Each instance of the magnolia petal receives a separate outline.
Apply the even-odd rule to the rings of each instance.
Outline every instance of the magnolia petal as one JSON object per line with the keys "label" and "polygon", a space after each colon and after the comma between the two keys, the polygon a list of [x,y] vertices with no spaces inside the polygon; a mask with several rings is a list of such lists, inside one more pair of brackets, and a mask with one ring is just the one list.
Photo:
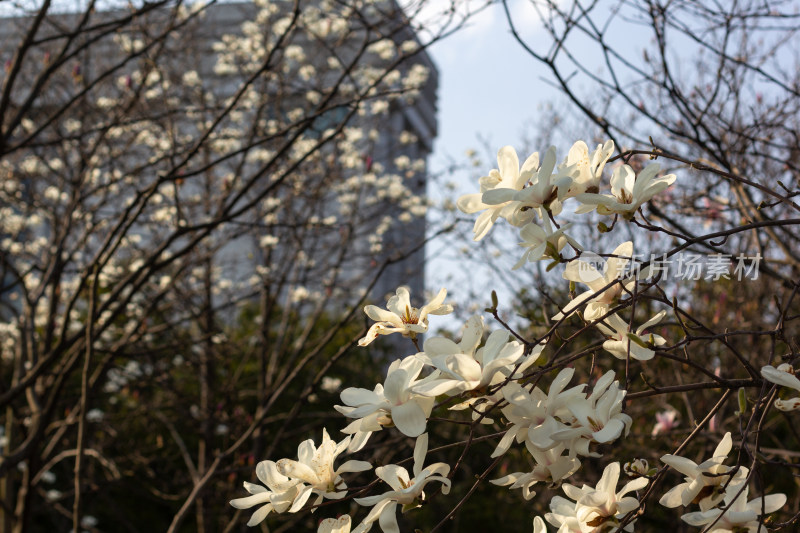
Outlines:
{"label": "magnolia petal", "polygon": [[311,495],[313,491],[313,487],[309,486],[304,486],[300,492],[297,495],[289,511],[292,513],[296,512],[302,508],[305,504]]}
{"label": "magnolia petal", "polygon": [[516,178],[519,173],[519,160],[515,149],[511,146],[507,145],[499,149],[497,155],[498,169],[504,181],[509,178]]}
{"label": "magnolia petal", "polygon": [[780,399],[776,399],[774,403],[775,406],[778,410],[786,412],[793,411],[800,409],[800,397],[796,397],[790,399],[784,400]]}
{"label": "magnolia petal", "polygon": [[648,328],[660,322],[667,314],[665,310],[662,310],[654,316],[649,320],[640,326],[637,330],[637,334],[640,335]]}
{"label": "magnolia petal", "polygon": [[712,510],[701,512],[695,512],[684,514],[680,518],[690,525],[697,527],[699,527],[712,522],[723,512],[719,509],[712,509]]}
{"label": "magnolia petal", "polygon": [[771,382],[779,385],[789,387],[794,389],[800,391],[800,379],[789,373],[775,368],[769,365],[762,367],[761,372],[762,377]]}
{"label": "magnolia petal", "polygon": [[620,464],[617,462],[613,462],[606,466],[604,470],[601,478],[597,484],[596,489],[599,492],[607,494],[613,494],[619,479],[620,469]]}
{"label": "magnolia petal", "polygon": [[584,496],[584,492],[580,489],[570,484],[566,483],[562,485],[562,489],[568,498],[572,499],[576,502]]}
{"label": "magnolia petal", "polygon": [[427,452],[428,448],[428,434],[424,433],[418,437],[415,443],[414,454],[413,453],[414,462],[413,471],[416,478],[422,470]]}
{"label": "magnolia petal", "polygon": [[512,426],[503,436],[494,451],[491,455],[492,459],[506,453],[510,447],[513,441],[517,434],[517,429]]}
{"label": "magnolia petal", "polygon": [[669,454],[662,456],[661,461],[678,471],[687,476],[694,477],[698,472],[698,466],[695,462],[681,456]]}
{"label": "magnolia petal", "polygon": [[622,490],[617,493],[617,497],[620,498],[624,495],[631,491],[637,491],[642,489],[647,486],[649,482],[647,478],[641,477],[633,480],[629,482],[624,486]]}
{"label": "magnolia petal", "polygon": [[353,460],[348,460],[336,469],[336,473],[338,474],[350,472],[361,472],[372,469],[371,463],[365,461]]}
{"label": "magnolia petal", "polygon": [[339,396],[344,404],[354,406],[369,404],[380,404],[386,401],[382,394],[369,390],[353,387],[348,387],[341,392]]}
{"label": "magnolia petal", "polygon": [[621,516],[626,514],[631,511],[639,507],[639,501],[634,497],[626,497],[618,500],[617,503],[617,516]]}
{"label": "magnolia petal", "polygon": [[329,518],[325,519],[320,522],[317,533],[349,533],[351,526],[351,519],[349,515],[345,515],[338,518],[339,519]]}
{"label": "magnolia petal", "polygon": [[621,420],[617,419],[609,420],[602,429],[592,434],[593,438],[599,443],[606,443],[617,439],[621,434],[625,426]]}
{"label": "magnolia petal", "polygon": [[483,203],[492,206],[501,205],[512,200],[517,192],[516,190],[508,188],[498,188],[484,192],[482,198]]}
{"label": "magnolia petal", "polygon": [[[281,459],[275,464],[279,472],[284,475],[291,478],[298,479],[310,484],[315,484],[319,482],[318,476],[316,474],[307,464],[300,462],[287,459]],[[310,464],[311,460],[308,461]]]}
{"label": "magnolia petal", "polygon": [[464,382],[460,380],[450,379],[441,379],[424,383],[413,388],[414,392],[425,396],[434,397],[445,394],[457,393],[465,390],[463,386]]}
{"label": "magnolia petal", "polygon": [[431,358],[432,358],[442,355],[449,355],[459,353],[461,352],[461,347],[451,340],[444,337],[432,337],[425,340],[423,346],[423,352]]}
{"label": "magnolia petal", "polygon": [[244,488],[251,494],[257,494],[262,493],[267,491],[267,489],[261,485],[250,483],[245,481],[243,484]]}
{"label": "magnolia petal", "polygon": [[273,509],[272,505],[265,505],[260,508],[256,510],[247,523],[247,527],[253,527],[257,525],[262,522]]}
{"label": "magnolia petal", "polygon": [[425,413],[418,403],[414,401],[410,401],[403,404],[392,407],[391,412],[392,420],[399,431],[410,437],[416,437],[420,435],[425,431],[427,419]]}
{"label": "magnolia petal", "polygon": [[233,507],[239,509],[246,509],[262,503],[269,503],[272,493],[268,492],[261,492],[250,496],[232,500],[228,503]]}
{"label": "magnolia petal", "polygon": [[358,431],[353,435],[353,439],[350,443],[348,447],[348,453],[354,453],[360,451],[366,444],[373,431]]}
{"label": "magnolia petal", "polygon": [[388,374],[384,383],[384,397],[392,404],[397,404],[403,401],[403,398],[411,379],[408,372],[402,368],[398,368]]}
{"label": "magnolia petal", "polygon": [[441,315],[449,314],[453,308],[448,304],[443,303],[447,294],[446,288],[441,288],[435,297],[429,302],[424,305],[420,310],[420,320],[423,320],[428,314]]}
{"label": "magnolia petal", "polygon": [[384,533],[401,533],[397,523],[396,514],[396,510],[397,504],[391,501],[390,504],[386,505],[380,514],[379,519],[379,525]]}
{"label": "magnolia petal", "polygon": [[482,193],[474,193],[461,196],[456,203],[457,208],[464,213],[468,214],[472,214],[487,208],[488,206],[481,201]]}
{"label": "magnolia petal", "polygon": [[491,210],[487,210],[480,214],[475,221],[473,229],[474,236],[473,241],[481,241],[488,233],[497,217],[497,214]]}
{"label": "magnolia petal", "polygon": [[727,457],[731,450],[732,446],[732,442],[731,433],[727,432],[720,443],[716,448],[713,454],[713,458],[722,457]]}
{"label": "magnolia petal", "polygon": [[747,508],[761,514],[762,510],[762,500],[763,502],[763,508],[765,513],[771,513],[781,509],[785,504],[787,499],[786,494],[778,493],[776,494],[768,495],[763,498],[757,498],[747,503]]}
{"label": "magnolia petal", "polygon": [[568,316],[577,308],[588,300],[594,295],[594,291],[588,291],[578,295],[564,306],[561,311],[552,317],[553,320],[560,320],[566,316]]}
{"label": "magnolia petal", "polygon": [[[364,523],[370,523],[376,521],[387,506],[392,506],[392,514],[394,514],[396,503],[389,499],[385,498],[385,494],[384,496],[369,497],[363,498],[355,498],[356,503],[360,505],[375,505],[368,515],[364,518]],[[366,499],[371,501],[376,498],[384,498],[379,500],[375,503],[366,503]]]}
{"label": "magnolia petal", "polygon": [[618,257],[609,257],[606,262],[606,267],[604,273],[606,280],[610,281],[618,278],[624,273],[627,266],[633,256],[633,245],[632,241],[628,241],[619,245],[611,254]]}
{"label": "magnolia petal", "polygon": [[683,505],[682,494],[687,485],[686,483],[674,487],[664,494],[659,501],[660,504],[666,507],[671,508],[675,508]]}
{"label": "magnolia petal", "polygon": [[364,307],[364,311],[367,316],[373,320],[380,322],[385,322],[396,327],[402,327],[403,323],[401,317],[394,313],[385,309],[383,309],[374,305],[368,305]]}
{"label": "magnolia petal", "polygon": [[516,482],[519,478],[521,474],[519,473],[512,473],[497,479],[491,480],[490,479],[490,483],[500,486],[504,486],[512,484]]}

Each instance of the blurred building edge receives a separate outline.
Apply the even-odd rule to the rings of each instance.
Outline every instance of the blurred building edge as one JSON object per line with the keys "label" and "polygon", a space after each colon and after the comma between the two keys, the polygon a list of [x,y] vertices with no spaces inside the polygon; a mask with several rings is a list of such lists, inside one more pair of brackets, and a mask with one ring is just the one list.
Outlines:
{"label": "blurred building edge", "polygon": [[[385,172],[402,175],[405,186],[415,195],[424,196],[426,191],[426,170],[399,166],[397,162],[405,157],[412,161],[428,159],[437,130],[436,113],[437,70],[427,53],[422,49],[397,67],[402,72],[407,72],[415,65],[422,65],[428,69],[427,81],[413,100],[392,99],[388,111],[379,118],[361,114],[354,115],[347,126],[358,128],[370,121],[379,121],[381,136],[364,156],[371,166],[379,164]],[[371,291],[369,298],[373,303],[384,306],[386,295],[393,294],[398,285],[409,285],[415,305],[423,304],[425,249],[419,246],[426,234],[426,221],[423,215],[400,223],[393,223],[384,234],[379,251],[371,251],[369,241],[360,246],[363,253],[363,268],[350,268],[344,277],[361,281],[362,287],[372,279],[372,273],[386,261],[404,254],[415,247],[420,248],[401,261],[391,262]],[[218,102],[225,102],[238,88],[238,81],[216,71],[214,45],[222,40],[223,36],[241,34],[245,23],[255,21],[259,7],[252,2],[213,3],[187,29],[191,33],[193,52],[183,57],[165,57],[171,69],[196,70],[203,80],[204,88],[212,87]],[[251,267],[243,267],[242,255],[262,253],[250,235],[248,245],[240,236],[232,239],[231,244],[219,251],[230,268],[243,269],[232,276],[243,280]],[[4,35],[0,50],[4,62],[8,60],[28,24],[19,18],[7,17],[0,20],[0,34]],[[394,0],[385,3],[393,6],[393,19],[385,19],[393,28],[385,33],[398,45],[417,38],[401,10]],[[82,14],[61,13],[48,16],[36,39],[45,42],[48,34],[64,34],[66,28],[73,28]],[[310,64],[327,60],[333,50],[325,51],[317,48],[306,53]],[[150,27],[148,31],[158,32],[160,16],[159,10],[155,10],[143,19]],[[90,76],[89,70],[94,69],[93,58],[81,64],[82,72],[76,69],[72,73],[73,77]],[[387,216],[399,215],[402,209],[385,200],[381,208]],[[101,39],[89,55],[99,58],[109,44]],[[349,43],[337,43],[335,53],[347,56]],[[399,140],[403,132],[411,132],[416,140],[403,143]],[[274,2],[279,9],[290,10],[294,4],[290,2]],[[322,0],[303,2],[304,10],[321,4]],[[40,100],[48,106],[60,97],[49,96]],[[103,13],[93,15],[93,21],[103,20]],[[320,119],[320,131],[325,125],[323,115]],[[379,29],[382,22],[376,18],[375,27]],[[274,113],[284,113],[285,109],[276,108]],[[339,117],[331,116],[329,120],[336,121]],[[309,41],[308,47],[319,45]]]}

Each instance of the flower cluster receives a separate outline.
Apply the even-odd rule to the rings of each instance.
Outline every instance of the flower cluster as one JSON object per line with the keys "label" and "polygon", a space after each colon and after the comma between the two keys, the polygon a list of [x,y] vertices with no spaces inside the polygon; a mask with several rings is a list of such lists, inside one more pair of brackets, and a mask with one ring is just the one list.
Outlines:
{"label": "flower cluster", "polygon": [[[298,461],[259,462],[256,474],[265,486],[244,484],[252,496],[230,502],[240,508],[263,504],[250,520],[252,526],[271,512],[297,512],[315,494],[314,507],[324,499],[343,498],[347,489],[341,474],[367,471],[371,465],[362,461],[348,461],[335,470],[333,463],[340,452],[359,453],[374,433],[387,430],[415,439],[412,472],[395,463],[375,467],[376,479],[390,486],[388,491],[372,495],[355,494],[354,503],[370,508],[355,531],[366,532],[377,522],[383,533],[398,533],[397,508],[406,513],[422,505],[428,497],[423,489],[435,483],[436,492],[447,496],[456,470],[442,461],[425,466],[434,409],[448,406],[451,411],[470,410],[472,424],[488,424],[500,431],[491,458],[501,458],[514,447],[526,458],[531,470],[515,472],[490,480],[492,484],[521,490],[524,500],[536,497],[535,485],[562,489],[565,496],[553,495],[546,515],[533,518],[534,533],[547,532],[547,522],[562,532],[598,533],[615,530],[634,531],[636,511],[644,509],[638,492],[649,486],[656,473],[644,459],[628,461],[623,469],[632,479],[617,490],[621,469],[619,461],[607,461],[597,484],[572,485],[568,480],[581,472],[584,460],[601,461],[613,443],[628,436],[634,421],[624,410],[627,391],[611,368],[597,373],[593,380],[576,380],[576,370],[556,354],[549,362],[545,355],[551,335],[529,342],[506,326],[492,331],[479,314],[465,320],[459,340],[431,335],[420,345],[417,337],[429,331],[429,316],[449,314],[454,308],[445,302],[446,290],[442,288],[433,300],[419,308],[413,306],[408,288],[400,287],[384,309],[369,304],[363,311],[375,322],[358,344],[365,347],[382,335],[397,333],[410,339],[416,351],[394,360],[387,368],[385,379],[371,388],[345,387],[335,409],[351,421],[342,431],[349,436],[337,444],[324,435],[319,449],[309,440],[298,449]],[[669,343],[663,336],[647,331],[667,317],[665,310],[640,323],[619,314],[649,276],[648,269],[626,271],[634,255],[632,241],[622,243],[603,257],[585,251],[556,219],[570,198],[578,202],[577,214],[596,212],[633,221],[642,205],[675,181],[675,175],[658,177],[659,165],[648,165],[637,176],[629,165],[617,166],[610,181],[611,194],[601,194],[603,171],[615,147],[610,141],[590,152],[585,143],[577,142],[560,165],[552,147],[541,161],[536,153],[520,164],[515,151],[507,146],[498,151],[498,167],[480,179],[480,192],[461,197],[457,204],[465,213],[479,213],[474,228],[475,240],[483,239],[500,218],[519,228],[525,251],[515,267],[544,259],[566,264],[563,279],[589,287],[563,306],[553,318],[558,324],[575,315],[604,336],[601,348],[613,356],[597,362],[600,369],[620,359],[646,365]],[[778,493],[747,502],[749,469],[724,464],[732,448],[732,434],[726,433],[709,459],[698,464],[676,454],[663,454],[662,463],[684,475],[684,481],[661,496],[660,503],[667,508],[698,505],[700,510],[682,514],[684,522],[711,531],[756,531],[763,523],[761,515],[778,510],[787,499]],[[800,383],[788,365],[762,368],[762,377],[776,384],[800,390]],[[351,517],[323,520],[319,532],[350,531]],[[675,426],[676,410],[661,412],[653,437]],[[561,255],[568,245],[577,255],[568,259]]]}
{"label": "flower cluster", "polygon": [[711,458],[698,464],[686,458],[669,454],[662,457],[663,462],[686,476],[685,482],[674,487],[661,498],[660,503],[671,508],[695,504],[700,507],[700,511],[687,513],[680,517],[688,524],[699,527],[710,526],[704,531],[740,531],[757,532],[761,526],[759,515],[773,512],[781,508],[786,501],[786,496],[782,494],[766,495],[760,498],[747,502],[748,489],[747,482],[749,469],[745,467],[729,467],[722,464],[726,459],[732,447],[732,438],[730,432],[726,434],[715,450]]}

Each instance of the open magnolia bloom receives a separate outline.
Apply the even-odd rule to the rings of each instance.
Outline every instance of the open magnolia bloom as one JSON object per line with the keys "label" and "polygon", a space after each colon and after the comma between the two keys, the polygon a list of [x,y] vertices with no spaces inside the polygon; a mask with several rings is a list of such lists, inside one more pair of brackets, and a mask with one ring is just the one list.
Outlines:
{"label": "open magnolia bloom", "polygon": [[524,345],[515,340],[509,340],[510,334],[504,330],[496,330],[490,334],[484,346],[476,350],[483,328],[483,319],[479,316],[473,316],[465,324],[461,343],[457,344],[443,337],[435,337],[425,341],[424,352],[416,355],[427,364],[436,367],[441,373],[437,379],[428,380],[414,387],[414,392],[433,397],[443,394],[457,394],[467,391],[486,393],[488,388],[504,381],[510,377],[517,378],[522,376],[522,372],[537,360],[543,348],[540,344],[528,356],[524,357]]}
{"label": "open magnolia bloom", "polygon": [[425,333],[428,328],[428,315],[445,315],[451,313],[453,309],[451,305],[443,303],[447,294],[446,289],[442,288],[435,298],[419,309],[411,306],[409,289],[405,287],[399,287],[394,295],[387,301],[387,311],[373,305],[368,305],[363,308],[368,317],[376,321],[370,328],[365,336],[358,341],[359,346],[367,346],[376,339],[378,335],[388,335],[392,333],[400,333],[405,337],[415,338],[417,334]]}
{"label": "open magnolia bloom", "polygon": [[677,424],[676,420],[678,416],[678,412],[674,409],[670,407],[669,409],[656,413],[656,423],[651,432],[651,436],[654,437],[661,433],[665,433],[674,428]]}
{"label": "open magnolia bloom", "polygon": [[755,533],[767,530],[758,518],[762,513],[766,514],[774,512],[782,508],[788,498],[783,494],[766,495],[747,502],[748,488],[740,483],[728,485],[724,495],[724,503],[718,508],[684,514],[681,518],[691,526],[702,527],[714,523],[710,528],[703,531],[726,533]]}
{"label": "open magnolia bloom", "polygon": [[578,214],[590,212],[596,208],[598,213],[604,215],[619,214],[628,220],[632,219],[639,207],[671,185],[677,177],[671,174],[655,178],[661,167],[655,162],[647,166],[637,177],[633,169],[628,165],[623,165],[614,170],[611,180],[611,195],[594,194],[588,193],[578,194],[575,198],[583,204],[574,212]]}
{"label": "open magnolia bloom", "polygon": [[[337,411],[348,417],[357,419],[345,428],[343,432],[357,435],[353,438],[362,446],[371,432],[380,430],[384,426],[394,425],[404,434],[411,437],[416,437],[425,431],[427,420],[436,399],[420,395],[412,391],[415,385],[424,381],[417,379],[424,365],[423,361],[413,355],[400,360],[395,360],[389,367],[384,385],[377,384],[373,391],[360,388],[348,388],[342,391],[340,398],[347,406],[333,406]],[[439,373],[435,373],[425,379],[434,379]],[[360,446],[351,446],[351,450],[360,448]]]}
{"label": "open magnolia bloom", "polygon": [[[487,205],[505,205],[510,203],[523,212],[540,209],[550,212],[556,215],[560,213],[562,208],[561,202],[572,183],[572,178],[564,174],[552,175],[556,164],[556,148],[552,145],[547,151],[540,167],[534,170],[529,178],[531,184],[519,190],[504,188],[496,188],[483,194],[482,200]],[[566,173],[570,169],[565,169]]]}
{"label": "open magnolia bloom", "polygon": [[276,463],[272,461],[262,461],[257,464],[256,469],[257,478],[266,486],[244,482],[244,487],[252,496],[231,500],[230,505],[238,509],[247,509],[261,504],[246,524],[251,527],[260,523],[267,517],[270,512],[282,513],[288,510],[296,498],[302,486],[302,482],[297,479],[290,479],[279,472],[276,467]]}
{"label": "open magnolia bloom", "polygon": [[279,473],[293,480],[298,480],[304,484],[299,486],[297,494],[289,511],[295,512],[301,509],[313,493],[318,495],[314,502],[315,506],[320,504],[324,498],[329,499],[339,499],[345,496],[347,487],[341,476],[342,473],[355,472],[361,472],[372,468],[370,462],[350,460],[335,469],[334,463],[338,455],[345,451],[350,443],[351,437],[346,438],[338,444],[329,438],[327,431],[323,428],[323,439],[319,448],[315,447],[313,440],[309,439],[301,443],[298,447],[298,460],[282,459],[276,462],[276,468]]}
{"label": "open magnolia bloom", "polygon": [[605,165],[615,150],[614,141],[608,140],[602,145],[598,144],[595,150],[590,154],[587,144],[583,141],[576,141],[571,148],[566,159],[559,168],[567,168],[571,170],[572,183],[566,196],[573,197],[583,192],[594,193],[599,192],[599,185]]}
{"label": "open magnolia bloom", "polygon": [[527,449],[535,461],[535,465],[532,471],[527,473],[518,472],[510,474],[494,480],[489,480],[492,484],[503,486],[510,485],[511,489],[521,488],[525,500],[531,500],[536,494],[530,487],[542,481],[550,486],[557,486],[560,482],[573,474],[580,468],[581,464],[577,458],[561,455],[567,449],[563,443],[544,451],[539,450],[529,445],[526,440]]}
{"label": "open magnolia bloom", "polygon": [[747,477],[748,471],[747,467],[739,467],[735,472],[731,473],[731,468],[722,464],[726,459],[732,447],[731,433],[728,431],[716,448],[711,459],[698,464],[686,458],[680,456],[669,454],[662,456],[661,461],[685,475],[685,482],[671,489],[660,499],[659,503],[667,507],[674,508],[682,505],[686,506],[692,503],[698,504],[702,511],[710,510],[724,498],[726,485],[740,483]]}
{"label": "open magnolia bloom", "polygon": [[[579,488],[570,484],[563,484],[562,489],[567,496],[576,502],[575,509],[575,515],[582,533],[598,533],[602,531],[615,529],[619,522],[625,515],[639,506],[637,497],[625,496],[629,492],[642,489],[649,483],[649,479],[641,477],[628,482],[620,491],[616,493],[616,486],[618,482],[620,473],[620,464],[616,462],[606,466],[602,476],[594,488],[588,485]],[[634,531],[634,521],[624,527],[623,531]]]}
{"label": "open magnolia bloom", "polygon": [[[794,375],[795,371],[790,364],[784,363],[775,368],[770,365],[762,366],[761,373],[762,377],[771,382],[782,386],[791,388],[800,392],[800,380]],[[782,411],[791,411],[800,409],[800,396],[786,400],[780,399],[776,399],[774,403],[775,407]]]}
{"label": "open magnolia bloom", "polygon": [[425,494],[423,490],[426,484],[435,481],[442,483],[441,492],[448,495],[451,482],[446,476],[450,469],[449,465],[442,463],[435,463],[423,468],[428,448],[428,433],[419,436],[415,444],[413,473],[414,477],[410,478],[406,469],[392,464],[376,468],[375,472],[379,478],[391,486],[393,490],[380,495],[370,496],[363,498],[355,498],[356,503],[365,506],[375,506],[364,520],[364,524],[370,524],[378,520],[383,533],[401,533],[396,518],[396,506],[400,504],[403,512],[419,507],[425,500]]}
{"label": "open magnolia bloom", "polygon": [[[529,156],[520,169],[518,157],[513,147],[505,146],[499,150],[497,155],[498,169],[491,170],[489,175],[479,178],[480,192],[461,196],[457,202],[458,209],[467,214],[471,214],[483,211],[476,220],[473,229],[475,242],[483,239],[498,218],[504,218],[514,225],[518,225],[530,219],[534,214],[520,212],[520,202],[510,200],[514,192],[520,191],[532,177],[534,172],[539,166],[538,152]],[[508,197],[507,200],[487,202],[485,195],[495,190],[504,191],[503,195]]]}
{"label": "open magnolia bloom", "polygon": [[582,250],[581,246],[565,232],[572,224],[568,223],[559,228],[554,230],[549,218],[545,213],[541,225],[531,222],[525,225],[520,231],[520,238],[524,241],[518,244],[526,249],[520,260],[511,268],[516,270],[528,262],[535,262],[547,258],[558,260],[561,251],[568,243],[577,250]]}
{"label": "open magnolia bloom", "polygon": [[[557,495],[552,497],[549,504],[550,512],[545,514],[544,518],[552,525],[558,528],[558,533],[582,533],[581,525],[576,516],[576,509],[577,503]],[[534,529],[534,533],[547,533],[542,523],[538,524],[539,529]]]}
{"label": "open magnolia bloom", "polygon": [[643,361],[651,360],[655,354],[653,347],[665,345],[666,340],[659,335],[645,333],[647,329],[661,321],[666,314],[666,311],[661,311],[637,329],[635,333],[628,332],[628,324],[618,314],[611,314],[595,325],[609,338],[603,344],[603,348],[619,359],[626,360],[629,352],[631,358]]}
{"label": "open magnolia bloom", "polygon": [[567,400],[566,406],[576,419],[574,427],[558,431],[552,435],[552,439],[561,440],[575,439],[571,446],[573,453],[578,453],[582,455],[589,455],[588,446],[593,441],[601,444],[611,442],[620,437],[623,433],[628,434],[632,421],[630,416],[622,412],[622,403],[626,394],[625,390],[620,389],[613,370],[610,370],[599,379],[589,397],[576,396]]}
{"label": "open magnolia bloom", "polygon": [[574,368],[563,368],[551,384],[547,396],[537,387],[530,391],[515,382],[508,383],[502,389],[503,396],[510,404],[502,408],[503,415],[510,421],[511,425],[494,450],[491,457],[497,457],[507,452],[513,442],[524,442],[529,449],[537,449],[543,451],[557,447],[560,441],[553,439],[554,432],[568,428],[560,419],[571,414],[565,407],[571,398],[582,397],[584,385],[579,385],[568,390],[564,390],[574,374]]}
{"label": "open magnolia bloom", "polygon": [[584,315],[587,320],[595,320],[606,314],[611,307],[625,291],[630,291],[634,288],[637,278],[647,278],[647,269],[643,270],[635,277],[626,272],[629,263],[633,255],[633,245],[630,240],[619,245],[605,261],[602,272],[589,262],[579,259],[569,262],[562,277],[575,283],[583,283],[591,289],[580,294],[567,304],[553,319],[558,320],[570,314],[582,304],[586,304]]}

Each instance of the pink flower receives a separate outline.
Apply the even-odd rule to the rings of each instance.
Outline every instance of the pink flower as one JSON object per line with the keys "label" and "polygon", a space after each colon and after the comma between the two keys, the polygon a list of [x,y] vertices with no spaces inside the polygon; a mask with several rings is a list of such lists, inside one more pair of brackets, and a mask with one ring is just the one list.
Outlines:
{"label": "pink flower", "polygon": [[676,419],[678,413],[673,409],[669,409],[656,414],[656,423],[652,431],[651,436],[655,437],[657,434],[666,432],[677,426]]}

